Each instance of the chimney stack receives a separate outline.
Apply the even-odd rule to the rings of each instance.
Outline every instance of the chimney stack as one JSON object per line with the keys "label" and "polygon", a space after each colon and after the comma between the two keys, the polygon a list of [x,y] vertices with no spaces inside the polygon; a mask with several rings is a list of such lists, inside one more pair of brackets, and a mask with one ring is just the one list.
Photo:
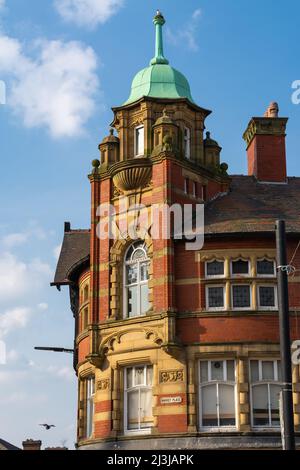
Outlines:
{"label": "chimney stack", "polygon": [[279,109],[277,102],[272,102],[263,117],[253,117],[250,121],[243,137],[247,144],[248,166],[248,176],[255,176],[258,181],[274,183],[285,183],[287,179],[286,160],[286,148],[285,143],[287,118],[282,118],[278,117]]}
{"label": "chimney stack", "polygon": [[40,451],[41,449],[42,442],[43,441],[39,440],[28,439],[22,442],[24,452],[25,451]]}

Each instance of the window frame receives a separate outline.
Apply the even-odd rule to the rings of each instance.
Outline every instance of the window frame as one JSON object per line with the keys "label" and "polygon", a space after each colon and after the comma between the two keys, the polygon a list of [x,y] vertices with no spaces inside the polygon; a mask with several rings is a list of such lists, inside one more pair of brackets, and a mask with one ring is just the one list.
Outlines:
{"label": "window frame", "polygon": [[[276,264],[275,260],[267,258],[268,257],[264,257],[262,258],[257,258],[256,261],[256,273],[257,277],[262,278],[269,278],[273,279],[276,278]],[[273,266],[274,270],[273,274],[259,274],[258,271],[258,262],[260,262],[261,261],[268,261],[273,263]]]}
{"label": "window frame", "polygon": [[[282,381],[279,380],[279,375],[280,359],[268,358],[256,358],[252,357],[254,358],[249,359],[249,376],[250,396],[250,421],[252,429],[258,429],[264,431],[276,430],[280,429],[280,423],[276,426],[271,424],[270,426],[264,425],[254,425],[253,392],[253,387],[261,385],[268,385],[268,412],[269,424],[272,418],[270,404],[271,406],[270,397],[270,385],[283,386]],[[274,379],[263,379],[262,372],[262,362],[273,362]],[[251,372],[251,362],[255,362],[253,361],[258,361],[259,380],[252,383]],[[275,369],[275,363],[276,362],[277,366]]]}
{"label": "window frame", "polygon": [[[94,433],[94,425],[95,405],[94,401],[95,395],[95,376],[93,375],[89,375],[91,376],[87,376],[84,380],[85,384],[85,392],[86,396],[85,405],[85,438],[88,439],[92,438]],[[90,389],[93,391],[89,396],[89,387],[91,387],[91,382],[94,386]]]}
{"label": "window frame", "polygon": [[[249,283],[244,282],[242,283],[231,283],[230,287],[231,293],[231,306],[232,310],[236,311],[240,311],[240,310],[244,311],[248,311],[253,310],[253,301],[252,297],[253,287],[252,283],[248,282]],[[239,287],[241,286],[247,286],[249,287],[250,299],[250,303],[249,307],[234,307],[233,288],[235,287]]]}
{"label": "window frame", "polygon": [[[148,285],[148,297],[149,295],[149,277],[147,280],[143,281],[140,280],[140,263],[146,262],[146,259],[142,261],[137,260],[136,262],[138,265],[138,279],[137,283],[131,284],[127,284],[127,266],[129,265],[127,261],[127,256],[129,251],[132,246],[138,243],[143,246],[143,248],[147,256],[147,262],[150,267],[150,259],[148,254],[148,250],[146,244],[143,240],[137,240],[130,244],[125,252],[123,260],[123,318],[126,319],[136,318],[145,316],[147,312],[150,308],[150,303],[148,298],[149,308],[145,313],[141,313],[141,285]],[[136,315],[129,316],[128,311],[128,290],[132,286],[137,286],[138,290],[138,296],[137,294],[138,299],[139,313]]]}
{"label": "window frame", "polygon": [[[205,261],[205,278],[208,279],[224,279],[225,277],[225,262],[223,259],[219,259],[215,258],[207,261]],[[223,275],[218,275],[220,274],[214,275],[209,275],[207,271],[207,265],[212,263],[215,262],[223,263]]]}
{"label": "window frame", "polygon": [[[274,311],[278,310],[278,295],[277,286],[274,284],[270,284],[265,283],[261,284],[257,284],[256,289],[257,287],[257,306],[258,310],[272,311],[276,310]],[[261,306],[260,301],[260,287],[266,287],[271,288],[271,286],[274,290],[274,306]]]}
{"label": "window frame", "polygon": [[142,124],[137,126],[134,129],[134,157],[140,157],[144,156],[145,152],[145,142],[143,139],[143,151],[142,153],[138,153],[138,146],[139,148],[138,141],[138,131],[141,129],[143,129],[143,136],[145,140],[145,126]]}
{"label": "window frame", "polygon": [[[226,286],[223,284],[207,284],[205,287],[206,307],[207,311],[225,311],[226,309]],[[209,307],[209,289],[211,288],[222,288],[223,290],[223,307]]]}
{"label": "window frame", "polygon": [[[147,389],[151,391],[152,395],[152,417],[154,420],[153,411],[153,364],[135,364],[133,365],[129,365],[123,368],[123,392],[124,408],[123,406],[124,414],[123,419],[124,435],[146,435],[151,434],[151,430],[153,427],[153,425],[146,428],[134,429],[128,429],[128,406],[127,402],[128,390],[130,391],[135,390],[139,390],[139,397],[140,395],[140,389]],[[134,372],[136,368],[141,368],[142,366],[144,369],[144,384],[140,384],[130,387],[130,389],[127,388],[127,370],[132,368]],[[152,385],[146,385],[147,381],[147,368],[152,367]],[[140,413],[139,415],[139,421],[140,419]]]}
{"label": "window frame", "polygon": [[[191,130],[189,127],[185,126],[184,128],[184,132],[183,136],[184,140],[184,157],[188,160],[192,159],[191,158]],[[186,132],[187,130],[187,134],[186,136]]]}
{"label": "window frame", "polygon": [[184,178],[184,193],[185,195],[189,195],[189,178]]}
{"label": "window frame", "polygon": [[[238,404],[237,381],[237,362],[235,358],[231,358],[221,359],[217,358],[209,359],[203,359],[198,360],[198,381],[199,385],[198,396],[198,401],[199,407],[198,414],[199,430],[206,432],[213,432],[217,431],[228,432],[238,429]],[[229,385],[233,387],[234,398],[234,402],[235,424],[227,426],[202,426],[202,407],[203,403],[202,394],[202,389],[207,386],[215,384],[217,389],[217,394],[218,396],[219,385]],[[223,380],[211,380],[211,364],[214,362],[223,362]],[[208,378],[206,382],[201,382],[201,362],[208,362]],[[227,380],[228,375],[227,372],[227,361],[233,361],[234,365],[234,381]],[[218,421],[220,420],[219,409],[217,413],[218,417]]]}
{"label": "window frame", "polygon": [[[230,274],[231,278],[235,279],[244,278],[250,278],[251,276],[251,268],[250,261],[249,259],[245,259],[241,257],[238,258],[230,260]],[[240,273],[242,274],[234,274],[233,271],[233,263],[239,261],[248,262],[248,273],[246,274]]]}

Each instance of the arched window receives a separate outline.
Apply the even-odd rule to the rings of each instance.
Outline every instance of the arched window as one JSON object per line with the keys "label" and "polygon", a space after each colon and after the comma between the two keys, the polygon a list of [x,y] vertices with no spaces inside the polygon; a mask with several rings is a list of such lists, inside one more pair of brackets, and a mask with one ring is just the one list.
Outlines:
{"label": "arched window", "polygon": [[145,243],[141,241],[137,241],[130,246],[125,255],[124,272],[124,317],[133,317],[143,315],[149,310],[149,303],[148,299],[149,291],[148,283],[149,275],[149,260]]}

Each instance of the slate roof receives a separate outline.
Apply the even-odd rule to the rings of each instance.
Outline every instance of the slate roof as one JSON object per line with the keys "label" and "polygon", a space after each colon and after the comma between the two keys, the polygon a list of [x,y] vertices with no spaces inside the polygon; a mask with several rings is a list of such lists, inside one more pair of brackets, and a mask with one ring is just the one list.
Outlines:
{"label": "slate roof", "polygon": [[54,285],[58,286],[70,283],[70,272],[79,264],[88,260],[90,252],[90,230],[70,230],[65,232],[60,255],[58,261],[53,284]]}
{"label": "slate roof", "polygon": [[6,441],[2,439],[0,439],[0,451],[3,450],[21,450],[21,449]]}
{"label": "slate roof", "polygon": [[230,190],[228,193],[218,195],[215,199],[208,202],[205,206],[205,234],[212,234],[248,233],[255,232],[274,232],[275,221],[281,218],[286,220],[287,232],[293,232],[300,233],[300,177],[294,177],[288,178],[288,184],[274,184],[257,182],[253,176],[245,176],[233,175]]}

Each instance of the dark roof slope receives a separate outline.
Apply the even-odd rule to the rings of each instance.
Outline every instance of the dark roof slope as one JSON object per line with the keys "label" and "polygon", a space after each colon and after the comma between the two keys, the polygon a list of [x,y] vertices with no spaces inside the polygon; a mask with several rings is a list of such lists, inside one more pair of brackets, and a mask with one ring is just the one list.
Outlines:
{"label": "dark roof slope", "polygon": [[281,184],[259,183],[253,176],[237,176],[233,175],[231,186],[229,193],[221,194],[213,200],[209,201],[205,206],[205,233],[210,234],[223,233],[260,232],[273,232],[276,220],[281,218],[286,220],[287,232],[295,232],[300,233],[300,177],[296,177],[288,178],[288,184]]}
{"label": "dark roof slope", "polygon": [[3,450],[21,450],[21,449],[6,441],[2,439],[0,439],[0,451]]}
{"label": "dark roof slope", "polygon": [[51,285],[60,285],[69,284],[70,280],[69,276],[72,270],[79,264],[88,260],[90,252],[90,230],[70,230],[65,232],[60,255],[58,261],[54,281]]}

